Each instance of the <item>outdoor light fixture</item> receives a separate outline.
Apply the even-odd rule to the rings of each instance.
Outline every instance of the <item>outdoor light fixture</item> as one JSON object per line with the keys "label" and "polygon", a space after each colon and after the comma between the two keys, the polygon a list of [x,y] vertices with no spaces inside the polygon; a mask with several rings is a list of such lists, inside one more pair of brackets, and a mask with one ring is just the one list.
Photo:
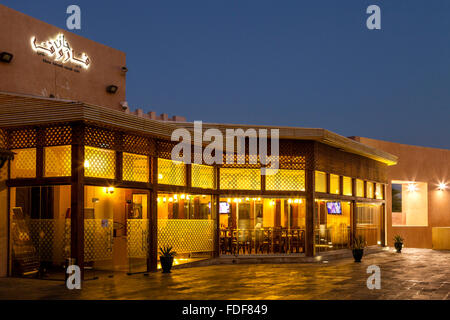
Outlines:
{"label": "outdoor light fixture", "polygon": [[113,85],[109,85],[106,89],[107,92],[113,94],[115,94],[117,92],[118,88],[117,86]]}
{"label": "outdoor light fixture", "polygon": [[0,55],[0,61],[2,62],[9,63],[11,62],[13,58],[13,54],[6,52],[1,52]]}
{"label": "outdoor light fixture", "polygon": [[92,203],[98,203],[99,202],[99,198],[92,198]]}
{"label": "outdoor light fixture", "polygon": [[438,189],[439,191],[443,191],[445,190],[447,186],[446,187],[446,183],[439,183],[438,185]]}
{"label": "outdoor light fixture", "polygon": [[412,183],[408,184],[407,190],[410,192],[414,192],[418,190],[417,185],[415,183]]}

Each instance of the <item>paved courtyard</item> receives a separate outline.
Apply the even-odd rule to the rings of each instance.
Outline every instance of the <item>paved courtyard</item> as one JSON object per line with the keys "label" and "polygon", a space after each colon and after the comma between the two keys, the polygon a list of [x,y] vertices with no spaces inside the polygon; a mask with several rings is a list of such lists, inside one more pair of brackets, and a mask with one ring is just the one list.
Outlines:
{"label": "paved courtyard", "polygon": [[[404,249],[403,254],[397,254],[391,250],[365,256],[362,263],[354,263],[352,259],[344,259],[336,261],[301,264],[220,265],[172,270],[173,274],[152,273],[147,276],[118,274],[113,277],[84,282],[82,290],[67,290],[62,282],[27,279],[7,278],[0,279],[0,299],[201,299],[341,299],[443,299],[450,300],[450,251],[437,251],[421,249]],[[366,272],[368,265],[378,265],[381,269],[381,290],[369,290],[366,285],[366,281],[369,276]]]}

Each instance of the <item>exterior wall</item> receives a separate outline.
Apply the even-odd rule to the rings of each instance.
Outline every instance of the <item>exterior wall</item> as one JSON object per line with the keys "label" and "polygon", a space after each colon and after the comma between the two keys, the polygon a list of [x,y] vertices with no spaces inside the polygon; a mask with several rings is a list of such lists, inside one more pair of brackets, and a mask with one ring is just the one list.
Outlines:
{"label": "exterior wall", "polygon": [[[122,110],[120,103],[125,100],[125,85],[126,79],[125,75],[120,69],[126,65],[126,57],[124,52],[105,46],[33,18],[4,6],[0,4],[0,52],[8,52],[14,55],[11,63],[0,63],[0,91],[49,97],[81,101],[91,104],[110,107],[118,110]],[[53,57],[40,55],[32,49],[31,38],[36,37],[38,43],[54,38],[62,32],[77,57],[84,53],[89,56],[90,62],[88,70],[68,61],[62,67],[47,63],[42,60],[54,61]],[[110,85],[115,85],[119,88],[115,94],[107,93],[105,88]]]}
{"label": "exterior wall", "polygon": [[[447,182],[447,187],[450,180],[450,150],[407,145],[360,137],[356,137],[354,139],[363,143],[388,152],[399,157],[398,165],[388,167],[387,172],[389,183],[387,190],[387,238],[389,247],[393,245],[392,237],[396,234],[401,234],[405,239],[405,246],[409,247],[426,248],[432,248],[432,227],[450,227],[450,191],[448,187],[444,192],[437,189],[437,184],[441,182]],[[392,217],[391,180],[426,182],[428,186],[428,226],[410,226],[392,227]]]}

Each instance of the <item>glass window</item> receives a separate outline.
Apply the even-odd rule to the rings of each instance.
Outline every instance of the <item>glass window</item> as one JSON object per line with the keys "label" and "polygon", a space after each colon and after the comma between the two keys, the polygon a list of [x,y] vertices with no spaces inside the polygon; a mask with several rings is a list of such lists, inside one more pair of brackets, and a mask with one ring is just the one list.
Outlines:
{"label": "glass window", "polygon": [[44,278],[64,281],[64,264],[66,259],[70,257],[71,243],[71,188],[68,184],[59,186],[29,187],[10,188],[10,233],[12,274],[16,276],[27,276],[36,275],[40,272]]}
{"label": "glass window", "polygon": [[331,174],[330,175],[330,193],[335,194],[340,194],[340,179],[339,175]]}
{"label": "glass window", "polygon": [[11,179],[20,178],[32,178],[36,177],[36,148],[29,148],[27,149],[15,149],[11,151],[15,153],[14,159],[11,163]]}
{"label": "glass window", "polygon": [[88,177],[115,179],[115,166],[116,164],[115,151],[107,149],[98,148],[87,146],[85,146],[85,163],[84,161],[85,176]]}
{"label": "glass window", "polygon": [[315,245],[316,251],[324,251],[340,249],[349,247],[350,241],[350,216],[351,206],[350,202],[345,201],[327,200],[315,200],[315,207],[316,220],[315,231]]}
{"label": "glass window", "polygon": [[343,194],[347,196],[351,196],[353,195],[352,191],[352,178],[348,177],[343,177]]}
{"label": "glass window", "polygon": [[357,219],[357,225],[356,236],[362,236],[366,242],[368,246],[381,244],[381,232],[380,221],[382,213],[382,205],[373,204],[357,203],[357,213],[356,211]]}
{"label": "glass window", "polygon": [[428,187],[427,183],[413,182],[392,182],[392,225],[397,226],[428,226]]}
{"label": "glass window", "polygon": [[276,174],[272,175],[266,175],[266,190],[273,190],[288,191],[290,190],[295,191],[305,191],[305,170],[295,170],[279,169]]}
{"label": "glass window", "polygon": [[364,197],[364,181],[359,179],[357,179],[356,182],[356,196],[359,197]]}
{"label": "glass window", "polygon": [[212,166],[203,165],[197,164],[193,164],[191,165],[192,175],[192,187],[208,189],[214,189],[215,187],[215,168]]}
{"label": "glass window", "polygon": [[227,190],[261,190],[261,177],[259,169],[228,168],[220,168],[220,189]]}
{"label": "glass window", "polygon": [[123,155],[123,180],[126,181],[149,182],[149,161],[148,156],[128,153],[124,152]]}
{"label": "glass window", "polygon": [[319,171],[315,171],[315,191],[318,192],[327,192],[327,182],[326,173],[324,172]]}
{"label": "glass window", "polygon": [[176,185],[185,186],[186,184],[186,168],[184,163],[182,162],[169,160],[167,159],[158,158],[158,184]]}
{"label": "glass window", "polygon": [[384,199],[383,184],[376,183],[375,195],[376,199],[380,199],[380,200]]}
{"label": "glass window", "polygon": [[366,197],[372,199],[374,198],[374,183],[371,182],[367,182],[367,193]]}
{"label": "glass window", "polygon": [[44,147],[44,177],[50,177],[71,176],[71,145],[61,146]]}
{"label": "glass window", "polygon": [[173,263],[178,264],[190,262],[211,257],[214,250],[214,241],[215,221],[213,218],[213,206],[210,195],[194,195],[167,193],[159,193],[157,201],[158,223],[158,248],[165,247],[171,247],[178,253]]}

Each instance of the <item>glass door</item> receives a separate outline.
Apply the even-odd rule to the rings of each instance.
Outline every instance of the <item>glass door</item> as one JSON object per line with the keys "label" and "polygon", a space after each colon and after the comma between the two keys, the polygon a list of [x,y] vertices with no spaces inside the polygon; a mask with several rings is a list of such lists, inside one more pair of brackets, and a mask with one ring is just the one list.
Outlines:
{"label": "glass door", "polygon": [[149,233],[148,194],[132,191],[131,190],[127,192],[126,201],[126,230],[127,246],[128,268],[128,273],[130,274],[148,271]]}
{"label": "glass door", "polygon": [[84,221],[84,265],[85,279],[88,280],[104,277],[112,277],[114,269],[113,258],[114,234],[114,212],[118,205],[120,196],[120,192],[111,187],[85,186]]}

